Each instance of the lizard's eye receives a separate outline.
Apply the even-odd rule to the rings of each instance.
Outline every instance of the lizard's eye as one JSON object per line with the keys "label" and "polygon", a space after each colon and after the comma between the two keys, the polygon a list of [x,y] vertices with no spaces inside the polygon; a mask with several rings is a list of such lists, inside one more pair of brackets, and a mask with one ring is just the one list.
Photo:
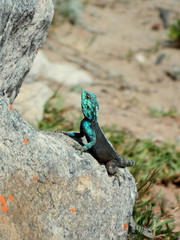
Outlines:
{"label": "lizard's eye", "polygon": [[88,94],[86,94],[86,99],[89,99],[90,101],[91,97],[89,94]]}

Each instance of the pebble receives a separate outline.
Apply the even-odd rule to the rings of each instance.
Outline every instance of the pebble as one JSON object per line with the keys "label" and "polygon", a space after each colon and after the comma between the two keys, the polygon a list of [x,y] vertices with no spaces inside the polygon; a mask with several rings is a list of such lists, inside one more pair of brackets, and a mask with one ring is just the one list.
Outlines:
{"label": "pebble", "polygon": [[146,60],[145,56],[139,53],[137,54],[136,55],[135,53],[134,58],[136,61],[137,62],[140,64],[144,64]]}

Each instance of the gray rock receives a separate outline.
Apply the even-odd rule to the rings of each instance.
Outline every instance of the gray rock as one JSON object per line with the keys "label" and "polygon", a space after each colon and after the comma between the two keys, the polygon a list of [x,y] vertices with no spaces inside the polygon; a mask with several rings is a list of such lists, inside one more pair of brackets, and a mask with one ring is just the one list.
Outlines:
{"label": "gray rock", "polygon": [[47,100],[53,95],[53,91],[47,86],[47,84],[40,82],[33,82],[35,83],[25,84],[21,87],[21,89],[20,93],[15,100],[14,105],[25,120],[34,125],[43,118],[44,106]]}
{"label": "gray rock", "polygon": [[28,239],[26,240],[36,239],[51,240],[76,239],[80,240],[89,239],[120,239],[122,240],[127,239],[127,233],[130,219],[137,194],[135,181],[127,169],[121,170],[124,176],[121,180],[121,186],[119,186],[118,181],[108,175],[104,165],[99,165],[97,161],[90,155],[86,153],[81,154],[72,147],[74,141],[60,133],[43,132],[37,130],[32,127],[23,119],[15,108],[10,105],[14,100],[19,90],[24,79],[30,68],[35,55],[35,51],[44,41],[53,13],[52,4],[50,0],[34,0],[30,1],[20,0],[13,1],[7,0],[3,0],[0,6],[0,18],[1,22],[0,35],[1,52],[0,71],[1,75],[0,90],[0,192],[0,212],[1,216],[0,239],[7,240],[12,238],[17,240]]}
{"label": "gray rock", "polygon": [[173,65],[175,66],[172,66],[169,68],[170,69],[166,71],[166,73],[172,80],[177,81],[177,80],[180,81],[180,66],[179,66]]}
{"label": "gray rock", "polygon": [[179,134],[176,138],[176,141],[179,145],[180,143],[180,136]]}
{"label": "gray rock", "polygon": [[53,5],[51,0],[33,0],[29,1],[21,0],[1,0],[0,9],[0,18],[1,22],[0,27],[0,71],[1,75],[0,86],[0,96],[6,96],[12,104],[17,95],[24,79],[31,67],[33,61],[36,55],[37,49],[41,47],[45,40],[48,28],[49,28],[53,15]]}
{"label": "gray rock", "polygon": [[89,74],[82,70],[75,67],[74,65],[65,63],[63,64],[57,63],[53,63],[49,62],[49,61],[43,53],[44,52],[40,51],[37,56],[37,57],[34,62],[32,69],[29,73],[34,76],[32,77],[38,78],[39,76],[43,76],[52,80],[58,83],[64,84],[67,86],[73,86],[78,85],[85,86],[90,85],[94,82],[92,78]]}
{"label": "gray rock", "polygon": [[[136,186],[133,178],[127,169],[124,169],[125,180],[121,179],[121,186],[119,186],[118,181],[108,175],[104,165],[100,165],[90,154],[86,153],[81,154],[72,147],[74,141],[60,133],[54,133],[37,131],[25,122],[15,109],[11,111],[7,98],[0,97],[0,172],[0,183],[1,195],[5,200],[7,204],[7,212],[1,211],[1,216],[7,224],[1,224],[0,235],[6,232],[4,240],[9,239],[13,225],[13,234],[19,239],[41,239],[46,240],[53,239],[104,239],[126,239],[127,232],[124,228],[124,222],[128,224],[136,197]],[[13,201],[8,198],[9,194],[13,197]]]}
{"label": "gray rock", "polygon": [[53,80],[58,83],[62,83],[68,86],[72,86],[79,85],[84,86],[91,85],[93,81],[91,76],[87,73],[86,72],[75,67],[71,64],[64,64],[54,63],[49,65],[49,68],[46,68],[45,72],[44,73],[46,76],[47,77]]}

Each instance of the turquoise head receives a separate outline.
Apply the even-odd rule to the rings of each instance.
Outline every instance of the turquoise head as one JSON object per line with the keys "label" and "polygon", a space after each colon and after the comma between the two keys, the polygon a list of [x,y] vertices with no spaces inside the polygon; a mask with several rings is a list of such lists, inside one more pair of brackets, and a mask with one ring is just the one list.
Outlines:
{"label": "turquoise head", "polygon": [[82,111],[85,117],[89,119],[90,121],[94,121],[97,120],[98,113],[99,107],[95,94],[92,93],[87,91],[82,91],[81,97],[81,101]]}

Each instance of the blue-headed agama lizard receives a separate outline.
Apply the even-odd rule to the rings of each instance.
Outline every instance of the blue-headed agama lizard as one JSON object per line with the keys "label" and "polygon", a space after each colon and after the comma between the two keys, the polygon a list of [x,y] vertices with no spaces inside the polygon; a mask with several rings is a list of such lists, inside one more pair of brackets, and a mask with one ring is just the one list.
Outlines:
{"label": "blue-headed agama lizard", "polygon": [[[82,138],[84,135],[86,138],[88,143],[86,145],[82,146],[78,144],[74,145],[75,149],[80,150],[82,154],[82,152],[89,150],[89,151],[99,163],[105,164],[107,170],[110,175],[114,175],[117,177],[120,175],[117,168],[122,168],[130,166],[133,166],[134,162],[133,160],[128,160],[119,155],[112,146],[110,142],[106,138],[103,133],[98,123],[98,114],[99,106],[95,94],[87,91],[82,91],[81,98],[81,102],[82,110],[84,118],[81,122],[80,128],[80,132],[62,132],[65,134],[73,138]],[[152,238],[153,235],[150,229],[145,228],[138,226],[134,221],[132,216],[129,224],[133,233],[136,229],[137,230],[147,237]]]}
{"label": "blue-headed agama lizard", "polygon": [[87,91],[83,91],[82,93],[81,100],[82,111],[84,115],[84,119],[81,122],[80,128],[80,132],[79,133],[75,132],[64,132],[64,134],[74,138],[81,138],[85,135],[86,138],[88,143],[87,144],[83,146],[79,145],[75,145],[76,149],[81,151],[81,153],[88,150],[94,157],[94,158],[98,160],[98,162],[105,164],[108,173],[112,175],[117,174],[117,168],[120,167],[124,167],[131,166],[135,163],[134,162],[133,160],[127,160],[119,155],[112,146],[110,142],[107,140],[102,131],[98,123],[98,118],[97,120],[99,107],[96,97],[93,93]]}

